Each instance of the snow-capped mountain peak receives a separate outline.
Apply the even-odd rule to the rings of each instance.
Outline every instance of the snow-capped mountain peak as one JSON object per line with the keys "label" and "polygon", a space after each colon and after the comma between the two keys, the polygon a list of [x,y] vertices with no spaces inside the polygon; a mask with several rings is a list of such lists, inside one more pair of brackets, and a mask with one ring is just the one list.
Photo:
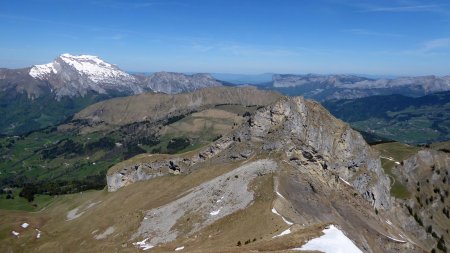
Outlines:
{"label": "snow-capped mountain peak", "polygon": [[96,56],[90,55],[74,55],[66,53],[56,58],[55,60],[48,64],[36,65],[30,68],[28,74],[35,79],[48,85],[51,91],[55,94],[58,99],[64,96],[74,97],[79,95],[83,96],[91,91],[101,94],[116,94],[118,93],[126,95],[137,94],[147,91],[157,91],[167,93],[177,93],[191,91],[205,87],[218,86],[222,85],[221,82],[206,74],[199,74],[187,75],[179,73],[163,72],[155,73],[150,76],[145,76],[128,74],[115,65],[109,63]]}
{"label": "snow-capped mountain peak", "polygon": [[131,80],[134,79],[132,76],[121,70],[117,67],[102,60],[98,56],[84,55],[80,55],[76,56],[72,55],[66,53],[61,55],[57,60],[59,60],[67,64],[75,69],[80,73],[87,76],[94,82],[102,82],[106,80],[111,81],[112,79],[123,78]]}
{"label": "snow-capped mountain peak", "polygon": [[135,77],[123,71],[116,66],[106,62],[96,56],[88,55],[73,55],[66,53],[56,58],[53,62],[46,64],[33,66],[29,71],[29,75],[36,79],[43,81],[47,81],[52,87],[58,97],[63,96],[71,96],[82,95],[91,90],[100,93],[107,93],[107,90],[114,90],[134,94],[143,92],[139,86]]}

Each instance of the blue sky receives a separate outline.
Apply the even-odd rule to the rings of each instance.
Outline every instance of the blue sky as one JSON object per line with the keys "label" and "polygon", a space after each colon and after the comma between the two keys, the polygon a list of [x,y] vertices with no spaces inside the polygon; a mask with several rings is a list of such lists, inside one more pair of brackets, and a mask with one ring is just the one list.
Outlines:
{"label": "blue sky", "polygon": [[450,2],[446,0],[243,0],[137,0],[133,1],[117,0],[2,0],[0,7],[0,67],[14,68],[46,63],[63,53],[96,55],[129,71],[162,71],[241,73],[251,74],[272,72],[281,73],[346,73],[388,75],[450,75]]}

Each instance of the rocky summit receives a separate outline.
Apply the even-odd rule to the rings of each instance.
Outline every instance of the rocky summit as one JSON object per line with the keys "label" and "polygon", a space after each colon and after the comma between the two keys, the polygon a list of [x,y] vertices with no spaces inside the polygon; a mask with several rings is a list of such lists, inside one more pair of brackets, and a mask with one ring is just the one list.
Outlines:
{"label": "rocky summit", "polygon": [[[160,247],[185,236],[194,235],[220,218],[250,208],[252,201],[256,201],[258,192],[254,192],[245,198],[245,190],[235,190],[249,188],[249,181],[256,179],[249,176],[256,172],[259,176],[270,175],[274,179],[272,191],[274,195],[271,212],[281,216],[288,226],[286,234],[319,224],[327,223],[336,224],[365,252],[398,252],[406,249],[411,252],[422,252],[414,236],[409,237],[409,232],[401,227],[398,219],[407,215],[390,216],[390,212],[394,212],[393,201],[389,195],[390,181],[383,171],[377,153],[366,144],[361,135],[353,130],[346,124],[334,118],[318,103],[298,97],[285,97],[272,104],[259,110],[242,126],[204,149],[179,156],[140,156],[133,163],[120,164],[110,169],[107,177],[108,189],[114,195],[141,181],[150,182],[169,175],[187,176],[207,167],[212,170],[220,164],[232,164],[231,171],[191,190],[186,195],[155,209],[148,210],[137,231],[130,239],[144,238],[146,246]],[[180,222],[194,214],[199,215],[188,230],[178,230],[180,224],[175,221],[169,224],[169,213],[175,215]],[[262,249],[255,246],[248,249]],[[376,243],[383,240],[383,244]]]}
{"label": "rocky summit", "polygon": [[[250,156],[242,154],[248,154],[278,152],[290,163],[300,167],[308,167],[312,169],[329,171],[339,179],[349,183],[363,195],[365,199],[377,208],[385,209],[390,207],[389,188],[389,180],[382,170],[378,157],[365,142],[361,135],[352,129],[346,124],[334,118],[320,104],[297,97],[292,98],[284,98],[269,107],[259,110],[253,117],[249,119],[248,124],[237,130],[231,135],[221,139],[215,144],[204,151],[194,155],[191,159],[184,159],[181,165],[175,166],[179,172],[190,171],[186,166],[190,166],[207,157],[212,157],[224,150],[232,149],[244,146],[248,149],[230,155],[230,160]],[[130,173],[135,174],[137,170],[125,169],[126,173],[119,171],[110,175],[108,188],[113,191],[135,179],[126,175]],[[167,172],[171,171],[170,161],[167,161]],[[155,166],[146,164],[147,169]],[[157,168],[165,168],[161,163]]]}

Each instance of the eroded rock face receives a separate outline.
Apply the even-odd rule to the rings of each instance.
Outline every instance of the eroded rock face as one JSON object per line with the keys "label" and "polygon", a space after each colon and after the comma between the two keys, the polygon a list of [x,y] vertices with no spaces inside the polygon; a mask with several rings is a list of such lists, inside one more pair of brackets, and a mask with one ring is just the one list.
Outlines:
{"label": "eroded rock face", "polygon": [[[212,145],[194,156],[179,163],[180,173],[188,173],[192,165],[215,157],[222,152],[229,152],[228,159],[233,160],[242,158],[246,159],[253,154],[265,155],[275,152],[285,153],[284,159],[295,165],[298,169],[329,170],[335,173],[336,177],[347,181],[361,193],[375,208],[386,209],[390,208],[389,180],[382,170],[379,158],[366,143],[360,134],[353,130],[346,124],[335,118],[319,104],[299,97],[284,97],[277,102],[259,110],[243,125],[234,132],[221,138]],[[144,180],[160,175],[151,170],[147,170],[148,175],[131,170],[123,170],[108,177],[108,190],[113,191],[135,181]],[[169,173],[171,169],[166,169],[165,174]]]}
{"label": "eroded rock face", "polygon": [[223,138],[198,153],[188,158],[176,158],[172,157],[154,162],[134,164],[130,166],[126,166],[112,173],[108,173],[107,178],[108,191],[112,192],[116,191],[120,188],[138,181],[142,181],[169,174],[189,173],[192,166],[200,162],[202,162],[218,154],[222,151],[230,146],[233,142],[230,138]]}
{"label": "eroded rock face", "polygon": [[107,176],[108,191],[112,192],[122,187],[138,181],[148,180],[156,177],[168,174],[170,169],[170,165],[168,161],[163,162],[147,163],[136,164],[131,166],[128,166],[117,172]]}
{"label": "eroded rock face", "polygon": [[249,184],[258,176],[273,172],[277,169],[277,163],[271,160],[265,159],[260,160],[244,165],[200,185],[190,190],[190,193],[178,199],[163,206],[147,211],[143,220],[137,232],[131,237],[134,239],[141,237],[148,238],[149,245],[156,245],[172,241],[176,239],[179,232],[176,228],[176,223],[189,217],[193,216],[197,217],[198,222],[193,222],[186,234],[190,235],[222,218],[239,210],[244,209],[254,200],[254,192],[250,190]]}
{"label": "eroded rock face", "polygon": [[276,103],[257,112],[250,122],[248,127],[242,129],[238,134],[241,139],[263,143],[263,149],[270,151],[276,151],[283,150],[290,160],[298,164],[299,169],[306,169],[316,167],[333,171],[340,177],[349,182],[371,203],[377,208],[390,208],[389,180],[382,170],[380,161],[376,154],[364,140],[360,134],[341,121],[335,118],[319,104],[299,97],[289,98],[285,97]]}

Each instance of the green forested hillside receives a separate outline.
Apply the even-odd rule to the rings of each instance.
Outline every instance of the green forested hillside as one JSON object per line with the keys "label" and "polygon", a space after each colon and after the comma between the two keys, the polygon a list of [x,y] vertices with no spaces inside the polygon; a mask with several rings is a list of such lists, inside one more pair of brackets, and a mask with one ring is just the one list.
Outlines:
{"label": "green forested hillside", "polygon": [[406,97],[401,95],[375,96],[350,100],[327,101],[323,104],[333,115],[349,123],[356,129],[382,137],[402,142],[414,144],[450,140],[450,92],[441,92],[417,98]]}
{"label": "green forested hillside", "polygon": [[[105,176],[108,169],[119,162],[125,160],[142,153],[166,153],[173,154],[199,148],[212,142],[244,121],[246,117],[256,110],[257,106],[219,105],[213,108],[169,118],[156,122],[143,121],[125,125],[109,130],[96,129],[96,125],[90,125],[86,122],[74,120],[57,127],[51,127],[20,136],[8,136],[0,137],[0,189],[6,189],[10,188],[17,193],[15,199],[6,199],[9,194],[0,194],[0,208],[11,208],[17,205],[18,195],[32,201],[37,194],[54,195],[71,193],[93,189],[102,189],[106,184]],[[91,131],[83,134],[80,130],[88,126]]]}
{"label": "green forested hillside", "polygon": [[73,97],[75,98],[63,97],[59,101],[54,98],[52,93],[45,93],[38,97],[32,99],[25,93],[16,92],[15,90],[0,91],[0,113],[1,117],[0,124],[0,134],[7,135],[19,135],[40,129],[60,123],[69,117],[87,106],[106,99],[111,96],[102,95],[94,93],[89,93],[82,97]]}

